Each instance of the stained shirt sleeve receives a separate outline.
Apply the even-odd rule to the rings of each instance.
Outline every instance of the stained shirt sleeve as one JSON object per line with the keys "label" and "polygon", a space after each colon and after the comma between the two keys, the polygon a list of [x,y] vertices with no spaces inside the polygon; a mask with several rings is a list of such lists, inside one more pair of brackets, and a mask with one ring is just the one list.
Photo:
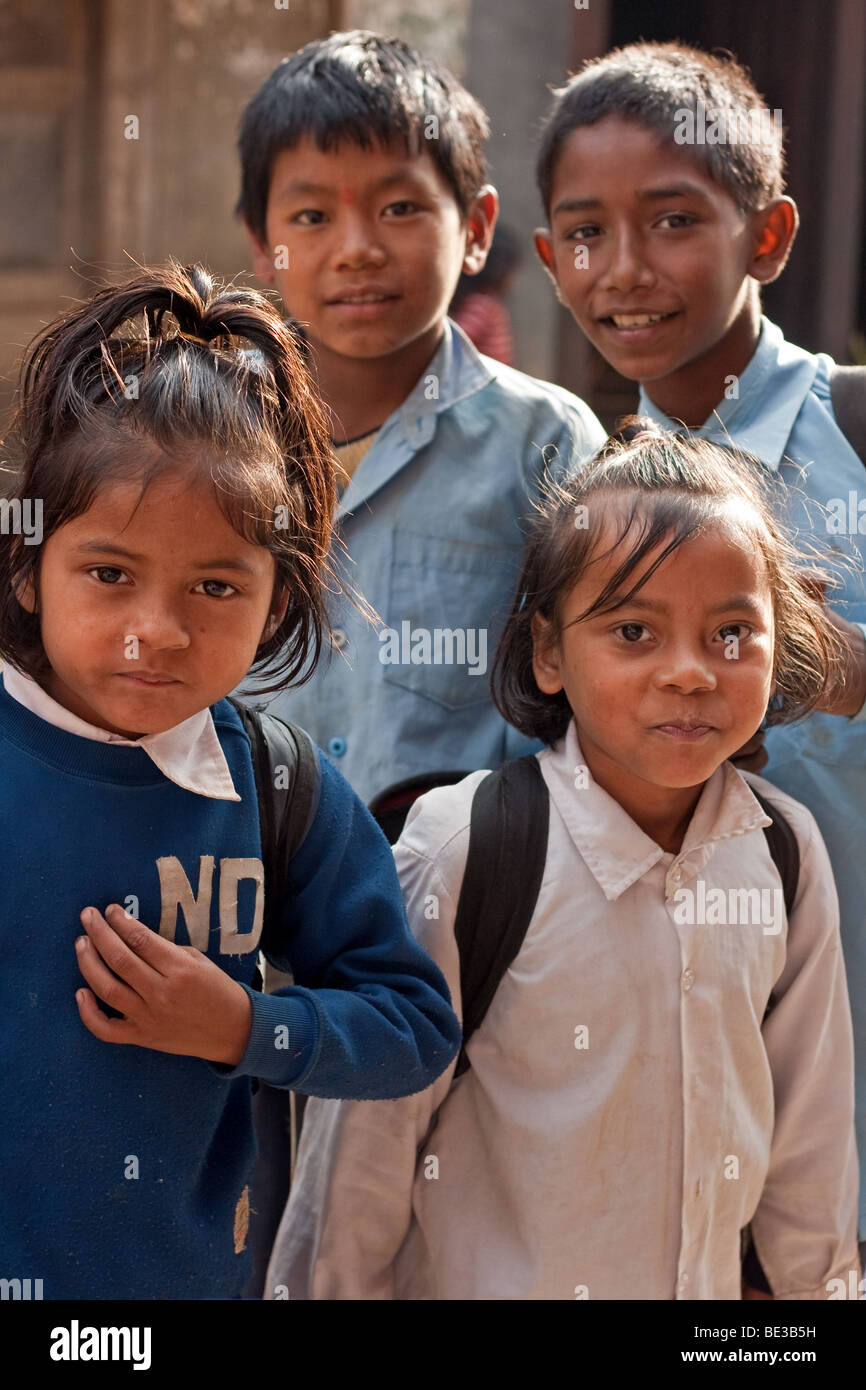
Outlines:
{"label": "stained shirt sleeve", "polygon": [[786,1300],[828,1299],[835,1279],[848,1280],[848,1272],[859,1268],[857,1237],[858,1164],[854,1128],[854,1077],[852,1028],[839,930],[838,902],[828,855],[813,817],[800,806],[808,834],[799,834],[801,859],[798,893],[789,923],[785,967],[773,990],[774,1003],[762,1029],[774,1086],[775,1122],[768,1173],[751,1228],[756,1250],[775,1298]]}
{"label": "stained shirt sleeve", "polygon": [[[297,1299],[386,1300],[400,1295],[395,1289],[395,1261],[411,1225],[414,1182],[427,1157],[425,1144],[453,1079],[456,1058],[430,1088],[408,1098],[390,1102],[310,1101],[306,1110],[296,1178],[274,1247],[264,1297]],[[443,877],[435,860],[418,851],[425,819],[417,820],[430,796],[417,801],[394,854],[413,932],[441,967],[449,986],[455,1010],[460,1013],[459,955],[454,937],[456,899],[445,878],[459,889],[462,868]],[[469,829],[457,857],[464,863]]]}
{"label": "stained shirt sleeve", "polygon": [[251,1031],[245,1052],[235,1068],[213,1066],[224,1076],[254,1075],[273,1085],[316,1096],[373,1099],[400,1097],[424,1090],[446,1068],[459,1049],[460,1030],[442,973],[410,933],[391,849],[372,817],[341,774],[321,754],[322,788],[319,809],[306,840],[292,860],[281,950],[268,955],[278,969],[290,970],[295,983],[268,995],[249,988],[252,1010]]}

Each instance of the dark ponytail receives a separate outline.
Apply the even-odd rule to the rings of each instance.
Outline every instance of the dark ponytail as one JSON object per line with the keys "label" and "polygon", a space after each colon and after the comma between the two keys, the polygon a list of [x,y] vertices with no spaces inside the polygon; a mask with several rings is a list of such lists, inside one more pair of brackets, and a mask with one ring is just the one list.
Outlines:
{"label": "dark ponytail", "polygon": [[[254,290],[224,285],[201,266],[183,267],[174,262],[144,271],[122,286],[106,288],[53,322],[28,347],[22,364],[16,410],[7,439],[18,472],[14,497],[42,501],[42,539],[89,508],[100,486],[139,477],[144,488],[166,469],[206,470],[227,519],[244,538],[267,547],[275,557],[277,585],[290,593],[287,614],[277,630],[258,650],[255,669],[267,667],[272,689],[308,677],[320,655],[326,622],[323,589],[337,584],[328,559],[336,494],[333,460],[326,417],[293,332],[267,298]],[[39,550],[13,534],[0,546],[0,654],[38,678],[45,666],[37,619],[21,609],[12,585],[31,576],[38,585]]]}

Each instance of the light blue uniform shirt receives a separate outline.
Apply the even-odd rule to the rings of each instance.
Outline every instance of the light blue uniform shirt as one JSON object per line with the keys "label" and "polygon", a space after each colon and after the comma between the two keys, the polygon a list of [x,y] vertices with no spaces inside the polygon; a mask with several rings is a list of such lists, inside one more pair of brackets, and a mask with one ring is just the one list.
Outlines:
{"label": "light blue uniform shirt", "polygon": [[[796,534],[809,537],[831,557],[833,551],[854,556],[862,567],[866,554],[866,468],[836,424],[830,394],[829,374],[834,361],[825,354],[813,355],[787,342],[779,328],[764,318],[757,350],[738,382],[738,398],[722,401],[711,418],[695,433],[716,443],[731,444],[756,456],[790,487],[787,523]],[[770,760],[762,774],[813,811],[830,853],[840,900],[841,928],[853,1017],[857,1074],[857,1121],[861,1174],[866,1174],[866,720],[863,709],[853,719],[816,713],[794,724],[768,731],[766,742]],[[866,589],[862,572],[835,571],[841,582],[828,597],[831,608],[852,622],[866,623]],[[642,390],[639,411],[671,430],[683,428],[654,406]],[[866,1182],[861,1180],[860,1234],[866,1233]]]}
{"label": "light blue uniform shirt", "polygon": [[506,759],[541,747],[510,728],[494,709],[488,688],[495,646],[511,604],[522,555],[525,530],[546,460],[554,473],[581,463],[603,443],[606,432],[586,405],[563,388],[534,379],[479,354],[459,328],[449,321],[439,348],[404,403],[386,420],[342,495],[336,516],[351,559],[344,572],[382,617],[373,627],[343,597],[330,602],[332,645],[308,684],[276,696],[245,697],[306,728],[365,801],[398,782],[427,773],[497,768]]}

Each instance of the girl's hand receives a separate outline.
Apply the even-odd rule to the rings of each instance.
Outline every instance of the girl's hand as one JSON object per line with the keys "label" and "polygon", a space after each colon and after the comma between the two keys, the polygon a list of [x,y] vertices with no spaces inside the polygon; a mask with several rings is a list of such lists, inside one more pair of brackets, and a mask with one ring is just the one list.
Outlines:
{"label": "girl's hand", "polygon": [[[80,914],[87,935],[76,940],[79,969],[92,989],[81,989],[75,994],[82,1022],[94,1036],[106,1042],[136,1045],[173,1054],[193,1056],[231,1066],[237,1065],[245,1049],[251,1025],[251,1003],[245,990],[195,947],[175,945],[151,930],[116,905],[110,905],[104,917],[92,906]],[[109,1017],[98,1007],[95,996],[123,1015],[122,1019]]]}

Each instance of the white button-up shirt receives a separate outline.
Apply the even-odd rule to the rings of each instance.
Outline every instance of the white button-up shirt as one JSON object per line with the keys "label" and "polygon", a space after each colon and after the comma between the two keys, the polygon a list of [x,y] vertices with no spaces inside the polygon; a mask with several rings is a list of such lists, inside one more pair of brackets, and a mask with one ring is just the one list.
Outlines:
{"label": "white button-up shirt", "polygon": [[[271,1262],[266,1296],[301,1298],[492,1299],[739,1299],[742,1231],[751,1223],[756,1249],[777,1298],[828,1298],[827,1282],[859,1268],[856,1238],[857,1158],[854,1144],[852,1039],[834,885],[825,848],[810,812],[758,778],[754,783],[794,827],[801,855],[798,894],[787,923],[779,877],[762,830],[767,818],[740,773],[726,763],[707,781],[678,855],[665,852],[598,786],[575,774],[584,765],[573,723],[563,741],[539,756],[551,800],[548,854],[538,902],[526,939],[467,1049],[472,1068],[453,1085],[453,1066],[425,1093],[388,1103],[309,1101],[305,1117],[298,1175]],[[466,861],[471,800],[483,772],[428,794],[414,807],[395,853],[412,929],[445,974],[459,1013],[459,964],[453,926]]]}

